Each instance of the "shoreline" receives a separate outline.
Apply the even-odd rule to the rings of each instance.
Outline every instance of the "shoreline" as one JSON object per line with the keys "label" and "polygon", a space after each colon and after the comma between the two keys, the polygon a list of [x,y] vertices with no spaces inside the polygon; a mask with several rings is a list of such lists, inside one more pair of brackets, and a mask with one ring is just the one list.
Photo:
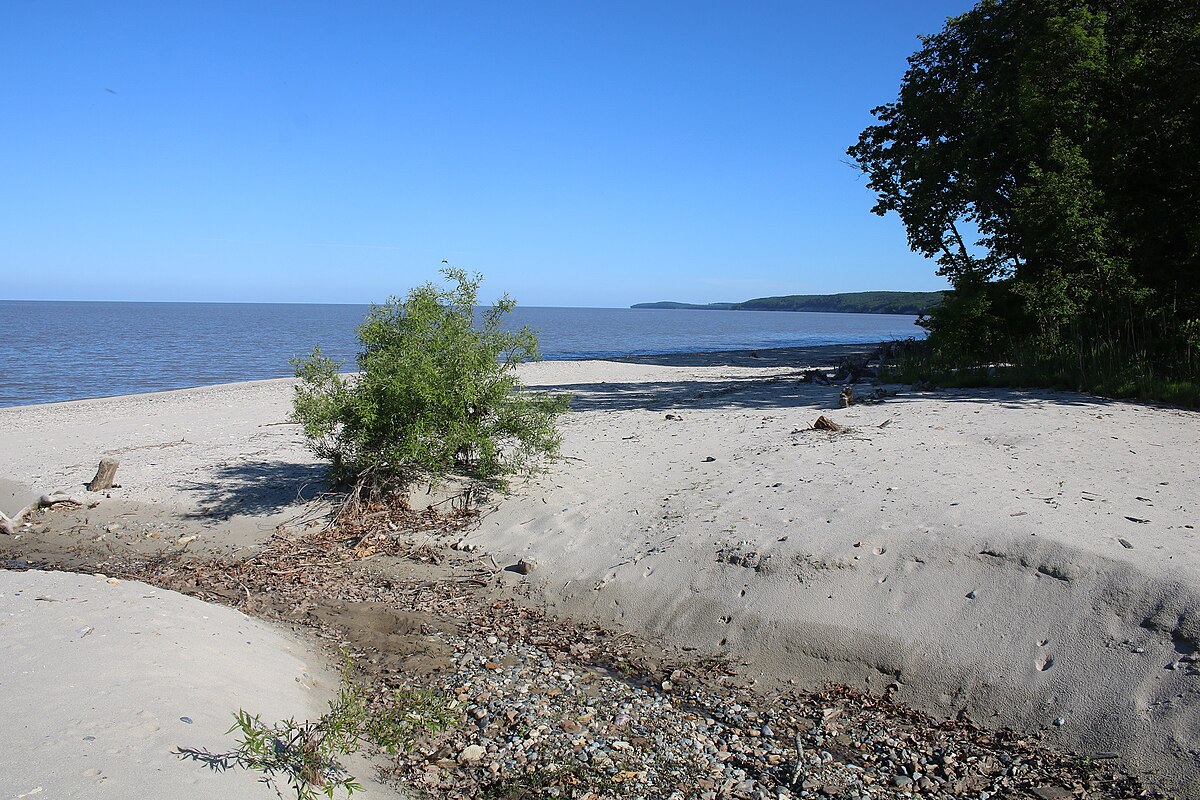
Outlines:
{"label": "shoreline", "polygon": [[[778,360],[797,357],[815,359],[813,365],[833,363],[840,354],[871,352],[879,346],[879,342],[865,343],[807,345],[753,349],[749,348],[709,351],[679,351],[625,355],[543,358],[539,363],[608,361],[635,363],[654,363],[666,366],[701,365],[725,358],[734,359],[745,366],[755,365],[750,353],[759,353],[753,359]],[[293,376],[286,375],[246,380],[155,389],[139,392],[74,398],[70,399],[0,406],[0,413],[7,409],[37,407],[103,400],[112,400],[149,395],[169,395],[174,393],[295,380]]]}
{"label": "shoreline", "polygon": [[[894,697],[943,719],[964,713],[988,727],[1016,727],[1082,753],[1116,752],[1128,770],[1148,772],[1185,795],[1200,790],[1200,671],[1195,656],[1200,634],[1200,570],[1193,454],[1200,445],[1200,414],[1063,393],[983,389],[901,394],[878,404],[837,409],[838,387],[800,383],[799,370],[830,347],[712,354],[574,362],[538,362],[521,368],[528,386],[574,393],[573,412],[563,420],[565,460],[491,504],[476,530],[463,537],[475,559],[490,556],[502,566],[524,558],[540,566],[526,577],[498,570],[497,588],[546,604],[559,617],[594,621],[694,659],[718,658],[739,667],[761,690],[836,681]],[[93,510],[49,513],[17,544],[0,537],[1,553],[46,557],[75,548],[80,569],[99,560],[142,557],[163,548],[167,528],[193,552],[230,557],[259,550],[277,526],[304,511],[296,492],[321,474],[287,417],[290,378],[108,399],[0,409],[0,446],[11,455],[2,478],[43,491],[77,488],[107,451],[121,450],[120,488]],[[820,413],[850,427],[838,435],[810,430]],[[459,539],[430,544],[445,554]]]}

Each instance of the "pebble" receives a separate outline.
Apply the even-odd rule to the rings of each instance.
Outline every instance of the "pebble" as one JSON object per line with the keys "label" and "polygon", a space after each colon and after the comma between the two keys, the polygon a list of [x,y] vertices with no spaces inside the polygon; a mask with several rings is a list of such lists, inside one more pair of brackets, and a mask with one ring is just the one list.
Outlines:
{"label": "pebble", "polygon": [[[614,798],[641,800],[709,797],[713,800],[780,800],[830,798],[895,799],[917,796],[992,798],[1027,795],[1036,786],[1079,783],[1080,762],[1064,755],[1060,760],[1015,733],[1008,738],[955,723],[929,724],[909,710],[897,717],[881,699],[858,700],[851,690],[828,690],[817,698],[798,696],[768,701],[726,679],[711,690],[680,669],[668,673],[676,689],[669,695],[658,689],[664,680],[632,680],[572,663],[581,642],[566,643],[562,652],[546,652],[515,633],[485,631],[474,637],[447,636],[461,669],[439,677],[446,693],[466,699],[459,713],[471,724],[454,727],[422,752],[400,756],[399,774],[424,775],[433,763],[441,796],[481,797],[481,787],[502,785],[507,776],[539,775],[539,796]],[[1088,798],[1132,797],[1132,783],[1117,782],[1110,794],[1092,784]],[[582,791],[580,780],[619,787],[619,793]],[[441,769],[440,754],[453,754],[454,768]],[[478,652],[498,653],[495,663],[480,659]],[[478,773],[487,776],[475,784],[469,776]]]}
{"label": "pebble", "polygon": [[421,737],[412,748],[399,752],[388,771],[414,796],[467,798],[500,797],[549,797],[633,800],[683,800],[702,796],[714,800],[815,800],[819,797],[908,800],[915,796],[981,798],[1029,797],[1036,786],[1073,786],[1089,799],[1160,797],[1121,773],[1121,761],[1088,762],[1039,742],[1039,735],[981,729],[964,720],[932,720],[881,695],[867,695],[840,686],[807,693],[791,687],[764,695],[754,689],[754,676],[739,674],[737,662],[677,661],[627,635],[564,623],[532,609],[504,605],[492,599],[473,601],[455,593],[405,592],[356,580],[339,588],[342,599],[377,602],[423,610],[437,604],[439,615],[456,620],[454,628],[436,635],[447,666],[427,671],[364,666],[364,672],[383,697],[395,688],[425,689],[445,698],[458,723]]}
{"label": "pebble", "polygon": [[478,744],[472,744],[462,749],[459,754],[458,761],[461,764],[472,764],[481,760],[486,752],[486,748]]}

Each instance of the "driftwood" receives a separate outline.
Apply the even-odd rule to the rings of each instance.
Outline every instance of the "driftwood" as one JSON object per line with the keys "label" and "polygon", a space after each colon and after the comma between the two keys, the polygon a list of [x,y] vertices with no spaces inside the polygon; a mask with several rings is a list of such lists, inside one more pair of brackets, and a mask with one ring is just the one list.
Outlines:
{"label": "driftwood", "polygon": [[840,396],[840,407],[846,408],[852,405],[881,403],[888,398],[896,396],[896,392],[881,388],[877,388],[869,394],[863,395],[855,394],[852,387],[848,385],[842,389]]}
{"label": "driftwood", "polygon": [[834,422],[825,416],[821,414],[813,425],[814,429],[834,432],[842,431],[842,426]]}
{"label": "driftwood", "polygon": [[96,474],[86,487],[88,491],[102,491],[113,487],[115,476],[119,463],[116,459],[108,458],[102,458],[99,464]]}
{"label": "driftwood", "polygon": [[832,378],[832,382],[856,383],[863,380],[876,377],[876,370],[869,367],[870,355],[866,359],[853,357],[844,358],[839,364]]}
{"label": "driftwood", "polygon": [[12,518],[0,511],[0,533],[10,535],[15,534],[19,525],[27,515],[41,508],[50,508],[62,504],[85,505],[85,501],[79,498],[60,493],[54,493],[49,495],[42,495],[37,502],[31,504],[20,510]]}
{"label": "driftwood", "polygon": [[831,375],[820,369],[807,369],[802,372],[800,378],[801,382],[828,385],[835,383],[848,384],[854,384],[866,380],[872,380],[878,377],[880,371],[870,366],[870,362],[877,358],[878,350],[865,358],[857,357],[842,358]]}

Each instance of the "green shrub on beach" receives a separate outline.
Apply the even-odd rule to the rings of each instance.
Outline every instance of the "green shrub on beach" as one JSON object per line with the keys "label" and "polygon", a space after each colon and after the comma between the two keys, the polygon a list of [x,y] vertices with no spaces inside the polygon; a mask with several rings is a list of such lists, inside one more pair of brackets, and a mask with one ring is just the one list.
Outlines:
{"label": "green shrub on beach", "polygon": [[301,424],[312,451],[331,462],[331,477],[337,484],[354,486],[361,495],[406,488],[419,481],[437,481],[453,473],[504,485],[505,477],[531,470],[557,454],[560,441],[554,418],[568,409],[569,397],[525,390],[514,371],[519,363],[539,359],[536,334],[527,327],[514,331],[502,329],[502,320],[516,305],[507,295],[489,307],[475,309],[481,276],[447,266],[441,272],[452,285],[444,288],[429,282],[372,308],[359,330],[358,376],[340,374],[341,364],[325,357],[317,347],[308,358],[292,360],[300,380],[294,399],[293,419]]}
{"label": "green shrub on beach", "polygon": [[329,711],[316,721],[301,722],[291,719],[269,725],[244,710],[235,712],[235,723],[227,733],[239,732],[238,748],[231,753],[219,757],[230,763],[263,773],[263,781],[275,788],[279,798],[284,797],[277,784],[283,779],[294,790],[297,800],[315,800],[320,794],[333,799],[338,789],[350,796],[363,788],[342,766],[337,759],[355,752],[365,745],[373,745],[390,754],[408,750],[420,736],[444,731],[457,723],[458,713],[451,699],[429,691],[397,690],[379,702],[372,704],[363,686],[354,680],[353,665],[347,653],[343,662],[342,683],[338,696],[329,703]]}

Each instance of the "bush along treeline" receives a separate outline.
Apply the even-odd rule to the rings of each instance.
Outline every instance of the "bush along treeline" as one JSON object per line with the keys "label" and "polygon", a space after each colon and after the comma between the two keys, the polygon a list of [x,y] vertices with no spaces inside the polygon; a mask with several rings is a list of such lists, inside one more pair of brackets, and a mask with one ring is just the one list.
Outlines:
{"label": "bush along treeline", "polygon": [[875,214],[898,213],[913,250],[935,259],[955,290],[923,322],[930,332],[928,349],[906,367],[947,381],[1033,384],[1200,405],[1200,6],[1193,0],[986,0],[950,21],[911,57],[896,100],[873,111],[876,121],[848,151],[877,195]]}
{"label": "bush along treeline", "polygon": [[352,497],[367,499],[403,493],[419,481],[435,483],[452,474],[503,488],[510,476],[529,473],[557,454],[560,440],[554,420],[568,409],[569,396],[533,392],[523,387],[514,370],[521,363],[539,358],[537,337],[531,329],[506,330],[501,321],[516,305],[507,295],[488,308],[475,309],[481,277],[450,266],[441,271],[450,285],[442,288],[430,282],[372,308],[359,330],[358,375],[341,374],[341,364],[322,355],[318,347],[308,358],[293,360],[298,378],[292,418],[300,424],[314,454],[329,460],[332,483],[353,489]]}

